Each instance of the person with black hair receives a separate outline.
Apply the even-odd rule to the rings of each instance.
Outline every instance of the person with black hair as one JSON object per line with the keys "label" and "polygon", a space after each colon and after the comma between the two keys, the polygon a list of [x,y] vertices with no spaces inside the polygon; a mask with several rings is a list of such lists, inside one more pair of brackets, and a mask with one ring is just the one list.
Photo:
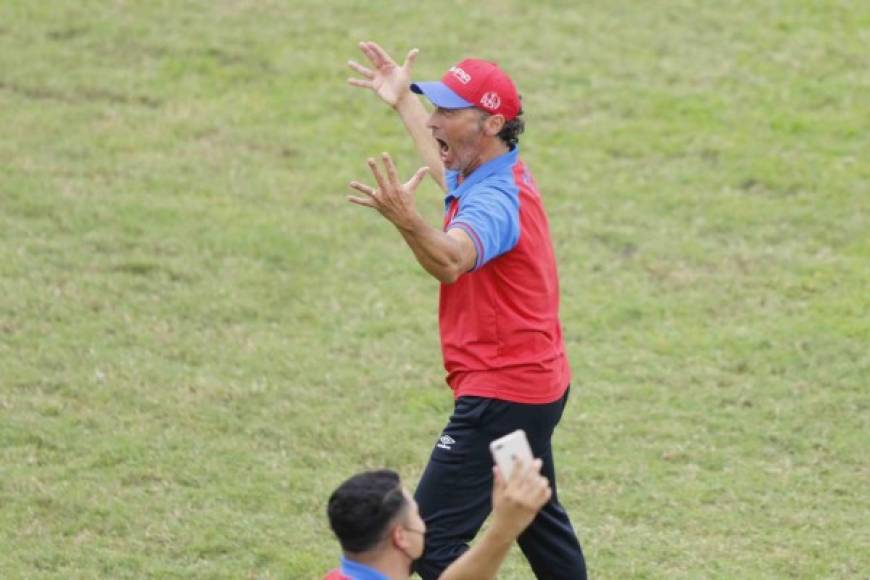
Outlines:
{"label": "person with black hair", "polygon": [[[522,101],[513,81],[496,63],[469,57],[453,66],[437,81],[411,83],[411,69],[419,51],[411,49],[401,67],[374,41],[359,44],[371,66],[350,61],[348,66],[360,76],[348,80],[351,85],[372,91],[398,113],[425,164],[404,184],[391,158],[384,152],[381,164],[368,160],[376,185],[352,181],[349,202],[376,210],[395,226],[421,266],[440,282],[439,325],[443,360],[454,399],[454,411],[437,440],[414,496],[428,530],[424,554],[414,565],[423,580],[433,580],[467,549],[489,512],[490,463],[488,441],[522,428],[553,489],[552,498],[517,541],[537,578],[585,580],[586,562],[572,523],[558,499],[551,439],[567,403],[571,376],[559,315],[559,278],[543,199],[529,170],[519,155],[519,137],[523,130]],[[416,209],[415,190],[428,172],[445,192],[443,227],[430,227]],[[415,94],[423,95],[434,107],[430,114]]]}
{"label": "person with black hair", "polygon": [[[412,563],[423,553],[426,526],[419,513],[417,503],[403,486],[397,473],[390,470],[376,470],[356,474],[341,484],[330,496],[327,509],[330,525],[341,546],[343,554],[339,567],[326,575],[325,580],[404,580],[410,577]],[[532,465],[518,465],[508,482],[504,482],[496,467],[492,495],[492,516],[490,526],[474,547],[457,559],[438,577],[442,580],[485,580],[494,578],[515,539],[528,525],[550,497],[551,491],[546,478],[540,474],[541,462],[536,459]]]}

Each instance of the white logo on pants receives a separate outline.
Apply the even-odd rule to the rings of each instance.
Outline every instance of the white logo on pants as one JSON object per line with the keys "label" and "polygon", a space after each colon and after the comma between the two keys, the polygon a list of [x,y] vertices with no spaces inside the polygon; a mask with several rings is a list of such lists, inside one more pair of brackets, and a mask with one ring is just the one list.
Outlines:
{"label": "white logo on pants", "polygon": [[448,435],[442,435],[439,440],[437,447],[448,450],[451,450],[453,444],[455,444],[455,440]]}

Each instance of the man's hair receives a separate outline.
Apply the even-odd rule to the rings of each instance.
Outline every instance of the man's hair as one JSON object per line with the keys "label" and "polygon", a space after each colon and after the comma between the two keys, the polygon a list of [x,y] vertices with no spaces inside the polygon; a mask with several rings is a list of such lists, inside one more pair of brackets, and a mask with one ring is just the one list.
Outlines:
{"label": "man's hair", "polygon": [[507,121],[497,136],[512,150],[519,142],[519,135],[523,133],[525,126],[524,120],[521,118],[522,110],[520,110],[517,117],[509,121]]}
{"label": "man's hair", "polygon": [[353,476],[340,485],[330,496],[327,509],[330,524],[344,551],[352,553],[360,553],[372,549],[383,539],[388,526],[403,509],[407,502],[401,486],[399,475],[391,470],[376,470],[361,473]]}
{"label": "man's hair", "polygon": [[[505,122],[505,124],[497,135],[511,150],[519,143],[519,135],[524,132],[525,124],[521,116],[524,113],[521,107],[515,118]],[[491,115],[486,110],[478,109],[481,115],[481,123]],[[523,100],[520,94],[520,100]]]}

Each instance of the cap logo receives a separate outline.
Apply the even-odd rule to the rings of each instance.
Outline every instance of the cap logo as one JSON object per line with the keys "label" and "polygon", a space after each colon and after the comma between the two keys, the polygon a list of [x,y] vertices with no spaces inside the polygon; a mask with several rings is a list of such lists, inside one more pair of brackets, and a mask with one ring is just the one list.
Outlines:
{"label": "cap logo", "polygon": [[499,95],[495,91],[491,91],[486,93],[481,97],[480,102],[483,108],[490,110],[494,110],[498,109],[501,103],[501,99]]}
{"label": "cap logo", "polygon": [[457,80],[463,84],[468,84],[471,80],[471,76],[467,73],[461,68],[456,66],[452,66],[449,70]]}

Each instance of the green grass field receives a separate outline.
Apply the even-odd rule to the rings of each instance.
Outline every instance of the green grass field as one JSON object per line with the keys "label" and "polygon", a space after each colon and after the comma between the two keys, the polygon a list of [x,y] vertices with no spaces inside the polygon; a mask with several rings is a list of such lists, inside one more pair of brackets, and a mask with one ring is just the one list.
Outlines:
{"label": "green grass field", "polygon": [[[527,127],[522,152],[545,195],[562,277],[562,316],[575,378],[570,405],[554,440],[562,497],[582,538],[592,578],[859,578],[870,571],[870,349],[870,57],[870,8],[858,0],[484,2],[84,0],[47,2],[4,0],[0,13],[0,578],[319,578],[339,557],[323,511],[328,494],[342,479],[363,468],[392,467],[413,487],[453,404],[442,373],[436,326],[437,284],[418,267],[397,233],[378,215],[345,202],[348,180],[368,178],[365,157],[390,150],[406,177],[420,165],[396,118],[373,96],[344,84],[358,40],[376,39],[397,56],[419,46],[418,78],[431,80],[465,55],[493,58],[511,72],[524,95]],[[419,190],[420,205],[435,225],[442,201],[431,179]],[[530,578],[523,556],[514,549],[501,577]]]}

